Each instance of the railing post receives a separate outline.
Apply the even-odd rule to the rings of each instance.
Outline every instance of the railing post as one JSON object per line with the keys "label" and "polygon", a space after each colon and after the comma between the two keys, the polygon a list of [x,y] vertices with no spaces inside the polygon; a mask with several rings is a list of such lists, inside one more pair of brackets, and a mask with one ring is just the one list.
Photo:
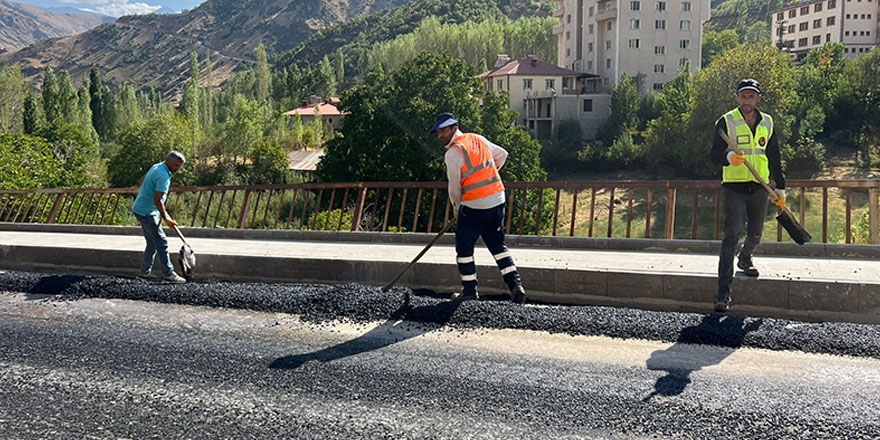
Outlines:
{"label": "railing post", "polygon": [[665,239],[670,240],[674,238],[675,209],[676,201],[676,188],[668,186],[667,191],[666,215],[665,222]]}
{"label": "railing post", "polygon": [[880,196],[880,188],[869,188],[869,207],[870,241],[871,244],[880,244],[880,203],[878,203],[878,196]]}
{"label": "railing post", "polygon": [[246,189],[243,204],[238,221],[237,228],[239,229],[243,229],[246,222],[250,204],[252,196],[252,189]]}
{"label": "railing post", "polygon": [[53,224],[56,218],[62,202],[64,198],[64,193],[58,193],[51,209],[47,220],[47,224]]}
{"label": "railing post", "polygon": [[367,187],[363,187],[359,189],[355,204],[355,209],[354,213],[351,227],[351,231],[357,231],[360,229],[360,225],[362,221],[363,213],[367,191]]}

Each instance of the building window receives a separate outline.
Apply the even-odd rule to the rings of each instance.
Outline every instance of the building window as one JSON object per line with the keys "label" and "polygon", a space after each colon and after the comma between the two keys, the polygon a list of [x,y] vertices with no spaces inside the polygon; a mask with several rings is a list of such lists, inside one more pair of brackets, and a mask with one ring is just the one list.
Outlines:
{"label": "building window", "polygon": [[681,11],[682,11],[686,12],[691,11],[691,2],[687,1],[681,3]]}
{"label": "building window", "polygon": [[800,15],[805,15],[809,14],[809,7],[807,6],[805,6],[800,8]]}
{"label": "building window", "polygon": [[612,41],[608,40],[607,39],[605,47],[607,49],[605,50],[611,49],[611,42]]}
{"label": "building window", "polygon": [[654,67],[654,73],[664,73],[665,69],[665,66],[662,64],[655,64]]}
{"label": "building window", "polygon": [[831,16],[826,19],[826,26],[831,26],[835,25],[835,16]]}
{"label": "building window", "polygon": [[588,52],[593,52],[593,43],[591,42],[589,43],[588,44]]}
{"label": "building window", "polygon": [[553,79],[546,79],[545,82],[545,89],[555,89],[555,80]]}
{"label": "building window", "polygon": [[606,58],[606,68],[610,69],[612,65],[612,61],[609,57],[607,60]]}
{"label": "building window", "polygon": [[831,34],[829,33],[830,34],[826,34],[826,43],[829,42],[830,42],[831,38]]}
{"label": "building window", "polygon": [[583,111],[586,112],[592,112],[593,110],[593,100],[591,99],[584,99],[583,102]]}
{"label": "building window", "polygon": [[655,45],[654,50],[655,55],[665,55],[665,46],[656,46]]}
{"label": "building window", "polygon": [[850,31],[845,31],[845,36],[850,36]]}
{"label": "building window", "polygon": [[828,3],[828,9],[834,9],[836,6],[836,0],[829,0]]}
{"label": "building window", "polygon": [[684,40],[680,40],[680,48],[683,49],[689,49],[690,44],[690,40],[686,39],[682,39]]}
{"label": "building window", "polygon": [[608,21],[606,25],[606,31],[611,31],[612,29],[612,21]]}
{"label": "building window", "polygon": [[640,46],[640,40],[638,39],[629,39],[628,44],[629,44],[629,48],[639,48]]}
{"label": "building window", "polygon": [[795,9],[793,9],[789,11],[789,18],[795,18],[797,15],[797,13]]}
{"label": "building window", "polygon": [[812,38],[812,44],[816,45],[821,44],[821,35],[817,35]]}
{"label": "building window", "polygon": [[497,80],[497,90],[503,90],[503,80]]}
{"label": "building window", "polygon": [[850,19],[851,18],[851,14],[846,14],[846,19]]}
{"label": "building window", "polygon": [[587,61],[587,70],[589,71],[593,71],[594,69],[593,65],[593,61]]}
{"label": "building window", "polygon": [[593,24],[589,24],[588,27],[588,34],[593,34],[594,32],[594,26]]}
{"label": "building window", "polygon": [[777,20],[783,20],[784,18],[784,14],[783,12],[779,12],[778,14],[777,12]]}
{"label": "building window", "polygon": [[532,88],[532,79],[523,79],[523,89],[526,90],[531,90]]}
{"label": "building window", "polygon": [[798,42],[798,46],[801,47],[806,46],[808,43],[808,39],[806,38],[800,38]]}
{"label": "building window", "polygon": [[795,25],[789,25],[787,30],[787,34],[788,33],[790,34],[795,32]]}
{"label": "building window", "polygon": [[569,23],[571,23],[571,14],[568,14],[566,18],[566,22]]}
{"label": "building window", "polygon": [[630,1],[630,10],[635,11],[639,11],[640,9],[640,1]]}
{"label": "building window", "polygon": [[823,10],[823,6],[821,2],[820,3],[816,3],[814,6],[814,12],[819,12]]}
{"label": "building window", "polygon": [[822,20],[820,19],[815,19],[813,22],[813,27],[814,29],[821,28],[822,26]]}
{"label": "building window", "polygon": [[636,30],[640,29],[640,20],[638,19],[630,19],[629,22],[630,29]]}
{"label": "building window", "polygon": [[666,2],[664,1],[660,1],[656,2],[656,11],[660,12],[664,12],[666,9]]}
{"label": "building window", "polygon": [[680,58],[679,62],[679,66],[684,66],[687,64],[689,64],[689,59],[687,58]]}
{"label": "building window", "polygon": [[690,20],[681,20],[680,23],[680,30],[686,31],[690,31],[691,27],[691,23]]}
{"label": "building window", "polygon": [[570,40],[570,31],[566,31],[566,35],[565,38],[566,40]]}
{"label": "building window", "polygon": [[566,48],[566,57],[570,57],[571,55],[571,53],[570,48]]}
{"label": "building window", "polygon": [[590,6],[588,10],[588,14],[591,18],[594,14],[594,7]]}
{"label": "building window", "polygon": [[654,91],[658,91],[662,90],[664,84],[662,83],[654,83],[653,85],[653,89]]}
{"label": "building window", "polygon": [[809,24],[808,22],[803,22],[805,23],[800,23],[799,27],[799,31],[804,31],[808,30]]}
{"label": "building window", "polygon": [[655,20],[655,29],[659,30],[663,30],[666,29],[666,20]]}

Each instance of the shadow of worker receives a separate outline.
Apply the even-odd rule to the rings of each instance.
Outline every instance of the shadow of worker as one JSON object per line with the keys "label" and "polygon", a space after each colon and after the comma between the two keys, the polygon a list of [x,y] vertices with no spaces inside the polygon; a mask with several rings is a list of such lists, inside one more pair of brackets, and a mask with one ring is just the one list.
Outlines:
{"label": "shadow of worker", "polygon": [[452,316],[463,302],[457,301],[443,301],[430,305],[412,307],[408,299],[383,323],[358,337],[315,352],[284,356],[276,359],[268,366],[273,369],[296,369],[306,363],[313,361],[324,363],[375,350],[436,330],[449,321]]}
{"label": "shadow of worker", "polygon": [[[747,325],[743,317],[728,316],[723,317],[715,313],[704,317],[699,324],[682,329],[674,345],[665,350],[659,350],[652,353],[646,363],[647,369],[664,371],[668,374],[656,380],[654,391],[642,401],[647,401],[656,396],[674,396],[682,393],[691,382],[690,373],[712,365],[717,365],[741,346],[747,334],[758,329],[762,323],[761,319],[751,320]],[[697,345],[711,345],[720,346],[707,350]]]}

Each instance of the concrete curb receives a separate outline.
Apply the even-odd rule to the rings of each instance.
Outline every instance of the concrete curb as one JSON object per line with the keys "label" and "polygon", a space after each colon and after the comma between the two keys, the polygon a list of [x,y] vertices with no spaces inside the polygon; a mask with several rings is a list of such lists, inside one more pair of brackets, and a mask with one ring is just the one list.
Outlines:
{"label": "concrete curb", "polygon": [[[548,248],[690,253],[718,255],[721,241],[707,240],[675,240],[532,236],[526,235],[508,235],[507,242],[510,247],[544,247]],[[334,241],[394,244],[425,244],[436,234],[329,231],[267,230],[247,230],[212,228],[196,228],[182,227],[182,231],[187,237],[200,238],[296,241]],[[809,243],[802,246],[792,243],[763,242],[755,255],[828,258],[880,258],[880,245],[834,244]],[[141,228],[133,226],[94,226],[6,223],[0,222],[0,231],[53,232],[87,234],[120,235],[142,235]],[[454,234],[450,233],[438,240],[438,244],[454,244]],[[174,232],[166,231],[170,236]]]}
{"label": "concrete curb", "polygon": [[[647,273],[559,268],[547,269],[519,265],[519,269],[527,284],[528,297],[536,300],[555,303],[623,306],[659,310],[709,313],[717,282],[714,276],[677,273]],[[880,279],[877,284],[810,281],[782,278],[749,278],[738,275],[734,285],[732,313],[813,321],[835,321],[880,324]],[[395,277],[405,264],[393,261],[358,260],[355,255],[347,260],[292,257],[243,256],[198,253],[198,280],[221,280],[246,282],[356,283],[381,286]],[[134,276],[140,263],[142,251],[29,246],[0,245],[0,267],[16,270],[74,273],[89,273]],[[455,264],[420,263],[414,266],[397,284],[451,293],[460,287]],[[506,293],[497,268],[491,265],[479,265],[480,291],[484,293]],[[178,256],[173,252],[175,264]]]}

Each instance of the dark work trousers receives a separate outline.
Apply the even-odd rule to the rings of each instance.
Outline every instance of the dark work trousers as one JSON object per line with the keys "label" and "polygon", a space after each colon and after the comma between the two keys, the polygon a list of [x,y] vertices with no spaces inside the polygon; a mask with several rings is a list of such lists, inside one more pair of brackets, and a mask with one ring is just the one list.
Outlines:
{"label": "dark work trousers", "polygon": [[740,251],[739,255],[749,257],[753,254],[759,243],[762,235],[769,197],[767,193],[761,187],[750,193],[742,193],[724,186],[723,197],[724,223],[724,235],[721,246],[718,270],[718,290],[715,301],[729,300],[734,271],[734,256],[745,222],[747,234]]}
{"label": "dark work trousers", "polygon": [[458,221],[456,227],[456,244],[457,264],[461,277],[463,289],[463,293],[474,293],[477,289],[476,267],[474,257],[474,247],[477,240],[480,236],[493,256],[507,286],[511,289],[515,288],[521,281],[512,257],[504,241],[505,236],[503,226],[505,207],[503,203],[495,207],[487,209],[474,209],[464,206],[460,207]]}

